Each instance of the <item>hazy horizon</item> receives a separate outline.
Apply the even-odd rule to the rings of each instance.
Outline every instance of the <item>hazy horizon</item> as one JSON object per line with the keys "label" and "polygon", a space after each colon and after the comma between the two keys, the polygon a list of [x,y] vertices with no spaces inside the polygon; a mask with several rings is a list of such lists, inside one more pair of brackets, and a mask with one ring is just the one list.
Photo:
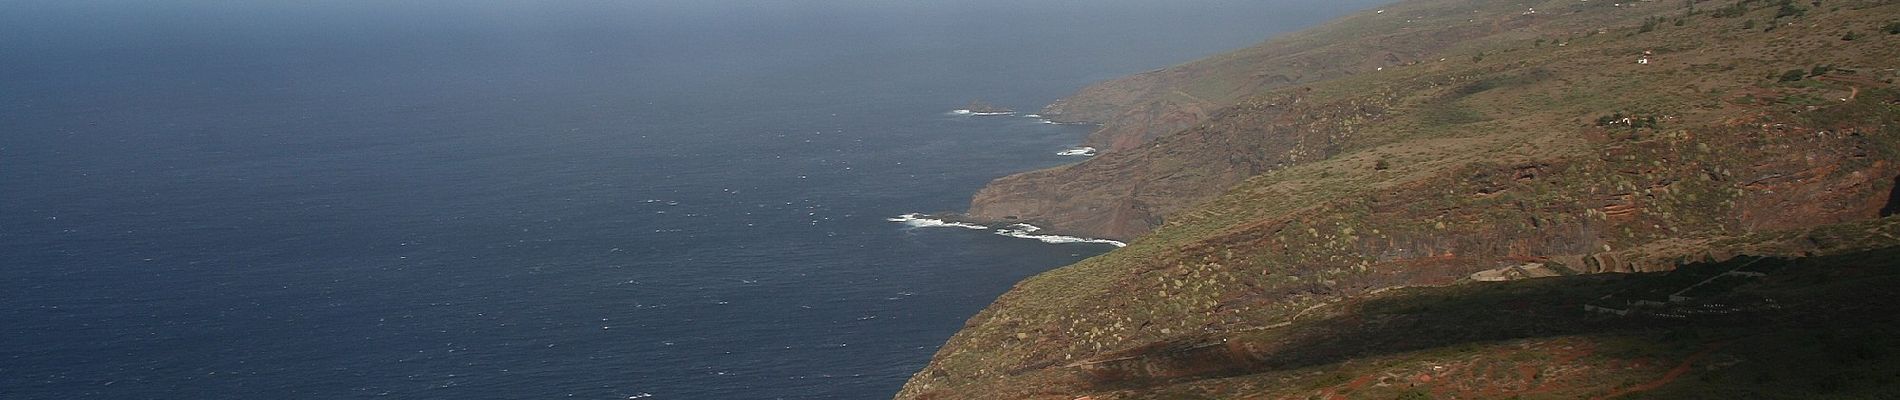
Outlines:
{"label": "hazy horizon", "polygon": [[885,219],[907,213],[958,210],[990,178],[1078,161],[1055,154],[1077,144],[1089,129],[1026,117],[979,118],[946,113],[976,98],[1028,112],[1095,82],[1249,45],[1373,2],[1179,2],[579,1],[552,3],[497,1],[128,1],[0,2],[0,148],[0,260],[0,322],[0,398],[23,399],[92,397],[283,398],[544,398],[889,398],[966,319],[1022,278],[1105,251],[1102,245],[1050,244],[973,230],[912,229]]}

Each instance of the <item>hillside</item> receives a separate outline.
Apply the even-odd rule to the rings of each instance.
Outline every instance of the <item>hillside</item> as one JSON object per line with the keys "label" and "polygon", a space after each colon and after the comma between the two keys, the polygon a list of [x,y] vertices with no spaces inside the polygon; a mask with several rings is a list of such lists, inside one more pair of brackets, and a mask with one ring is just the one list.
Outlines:
{"label": "hillside", "polygon": [[[908,383],[899,398],[1063,398],[1191,387],[1223,391],[1333,363],[1365,363],[1360,354],[1280,365],[1247,351],[1240,366],[1176,373],[1169,366],[1143,365],[1167,380],[1094,373],[1084,367],[1219,336],[1231,343],[1243,331],[1303,336],[1328,327],[1299,324],[1308,312],[1390,296],[1389,288],[1451,285],[1465,281],[1671,270],[1690,260],[1727,261],[1740,255],[1785,256],[1867,251],[1900,244],[1887,221],[1900,159],[1900,91],[1893,88],[1900,55],[1900,4],[1874,1],[1518,2],[1419,0],[1394,4],[1224,55],[1093,86],[1044,110],[1060,119],[1104,124],[1090,140],[1110,150],[1087,162],[998,179],[973,199],[969,218],[1031,222],[1062,232],[1134,240],[1126,248],[1028,279],[973,319]],[[1445,343],[1426,343],[1399,351],[1444,351]],[[1502,336],[1457,346],[1503,346]],[[1547,340],[1573,340],[1576,331]]]}
{"label": "hillside", "polygon": [[[1817,100],[1845,98],[1857,88],[1882,87],[1893,75],[1894,38],[1883,32],[1890,6],[1844,3],[1775,19],[1779,5],[1753,1],[1746,15],[1721,17],[1725,3],[1703,2],[1693,12],[1677,1],[1626,4],[1573,2],[1521,3],[1414,1],[1366,12],[1237,52],[1093,86],[1050,107],[1046,115],[1104,124],[1090,141],[1110,150],[1089,162],[1002,178],[977,193],[968,216],[981,221],[1030,221],[1058,232],[1130,240],[1159,226],[1167,217],[1221,194],[1246,179],[1282,169],[1357,155],[1386,157],[1390,163],[1462,162],[1468,144],[1525,143],[1507,150],[1522,159],[1564,158],[1595,149],[1593,119],[1622,112],[1663,119],[1660,133],[1739,124],[1738,116],[1823,104]],[[1779,85],[1775,77],[1787,71],[1831,65],[1848,70]],[[1377,152],[1377,146],[1408,146],[1405,153]]]}
{"label": "hillside", "polygon": [[[965,388],[947,398],[1132,398],[1528,398],[1569,399],[1625,396],[1655,398],[1812,398],[1818,396],[1877,398],[1900,393],[1898,343],[1900,303],[1883,297],[1900,287],[1900,248],[1867,250],[1861,242],[1818,250],[1821,255],[1794,259],[1742,257],[1721,262],[1695,263],[1667,273],[1573,275],[1507,282],[1472,282],[1448,286],[1397,289],[1314,307],[1285,323],[1248,329],[1183,333],[1169,339],[1007,377],[1002,384]],[[1900,221],[1886,220],[1801,233],[1803,239],[1900,233]],[[1754,238],[1768,243],[1787,238]]]}

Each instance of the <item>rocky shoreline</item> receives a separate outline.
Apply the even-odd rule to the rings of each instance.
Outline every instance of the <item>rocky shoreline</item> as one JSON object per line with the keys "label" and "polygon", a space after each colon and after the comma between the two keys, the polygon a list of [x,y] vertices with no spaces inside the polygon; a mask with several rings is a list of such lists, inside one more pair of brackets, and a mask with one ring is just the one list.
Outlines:
{"label": "rocky shoreline", "polygon": [[[1283,328],[1323,337],[1326,329],[1293,322],[1320,304],[1354,304],[1401,287],[1451,287],[1473,281],[1669,271],[1691,262],[1717,262],[1742,255],[1800,257],[1818,252],[1900,246],[1891,224],[1900,167],[1900,77],[1889,65],[1900,49],[1856,34],[1900,15],[1900,4],[1853,0],[1825,10],[1724,1],[1725,13],[1699,13],[1675,3],[1538,4],[1531,13],[1521,4],[1412,0],[1361,13],[1238,51],[1091,86],[1042,110],[1052,120],[1102,124],[1085,144],[1102,150],[1083,162],[998,178],[979,191],[956,222],[984,226],[1031,221],[1050,232],[1133,242],[1128,247],[1027,279],[969,322],[903,390],[898,398],[1138,398],[1166,389],[1247,397],[1279,392],[1223,380],[1187,380],[1219,372],[1192,369],[1197,365],[1236,365],[1267,382],[1288,370],[1249,357],[1283,352],[1272,335],[1236,342],[1219,342],[1220,334],[1292,321]],[[1155,356],[1130,371],[1190,371],[1148,380],[1078,370],[1073,366]],[[1769,30],[1736,28],[1736,16],[1793,21]]]}

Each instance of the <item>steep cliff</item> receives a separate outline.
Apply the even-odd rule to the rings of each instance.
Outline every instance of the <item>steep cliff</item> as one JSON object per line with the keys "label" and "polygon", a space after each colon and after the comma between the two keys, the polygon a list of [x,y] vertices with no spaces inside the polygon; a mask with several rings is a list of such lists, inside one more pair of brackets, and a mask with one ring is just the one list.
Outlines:
{"label": "steep cliff", "polygon": [[[1130,393],[1214,377],[1279,373],[1248,360],[1243,371],[1214,374],[1172,364],[1141,365],[1142,374],[1102,373],[1091,366],[1253,332],[1308,329],[1294,323],[1308,312],[1401,287],[1455,284],[1473,277],[1661,271],[1692,260],[1725,260],[1740,254],[1789,255],[1900,245],[1888,222],[1872,222],[1891,210],[1900,153],[1900,92],[1893,88],[1900,36],[1884,29],[1900,18],[1900,3],[1869,1],[1813,3],[1738,1],[1613,3],[1560,1],[1517,3],[1417,0],[1387,7],[1239,52],[1097,86],[1052,107],[1059,115],[1105,122],[1104,134],[1139,144],[1115,147],[1089,162],[1002,178],[979,193],[970,210],[973,218],[1033,221],[1070,232],[1134,239],[1129,247],[1028,279],[976,316],[908,383],[899,398],[1059,398]],[[1313,62],[1285,84],[1260,79],[1261,70],[1289,68],[1280,61],[1330,48],[1363,49],[1382,40],[1426,41],[1391,65]],[[1131,129],[1103,119],[1162,110],[1155,103],[1188,100],[1177,109],[1202,116],[1185,128],[1143,140],[1175,119],[1127,120]]]}
{"label": "steep cliff", "polygon": [[[1381,114],[1396,98],[1343,99],[1331,95],[1328,102],[1289,111],[1300,99],[1301,85],[1372,76],[1390,76],[1401,68],[1419,69],[1537,37],[1551,37],[1589,30],[1615,16],[1575,13],[1559,18],[1531,12],[1516,4],[1441,1],[1396,3],[1382,10],[1362,13],[1255,46],[1202,60],[1093,85],[1046,108],[1042,114],[1058,121],[1101,124],[1085,143],[1113,155],[1074,165],[1001,178],[973,199],[968,217],[985,221],[1033,221],[1059,232],[1120,239],[1132,238],[1153,229],[1168,215],[1218,194],[1239,180],[1275,168],[1325,159],[1343,149],[1350,131]],[[1185,130],[1199,132],[1206,140],[1178,139],[1159,147],[1155,140]],[[1301,132],[1314,123],[1337,131],[1322,136]],[[1256,135],[1232,134],[1235,128],[1254,130]],[[1286,132],[1305,138],[1275,137]],[[1166,146],[1167,151],[1142,151]]]}

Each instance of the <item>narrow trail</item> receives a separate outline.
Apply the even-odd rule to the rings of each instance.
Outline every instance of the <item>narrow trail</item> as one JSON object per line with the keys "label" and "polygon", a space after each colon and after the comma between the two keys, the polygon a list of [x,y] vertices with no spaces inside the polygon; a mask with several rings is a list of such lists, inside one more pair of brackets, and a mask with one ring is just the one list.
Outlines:
{"label": "narrow trail", "polygon": [[1653,390],[1668,385],[1693,369],[1693,365],[1708,355],[1732,343],[1732,341],[1713,343],[1708,347],[1686,358],[1659,379],[1631,387],[1613,390],[1608,394],[1593,399],[1597,400],[1605,400],[1629,394]]}

